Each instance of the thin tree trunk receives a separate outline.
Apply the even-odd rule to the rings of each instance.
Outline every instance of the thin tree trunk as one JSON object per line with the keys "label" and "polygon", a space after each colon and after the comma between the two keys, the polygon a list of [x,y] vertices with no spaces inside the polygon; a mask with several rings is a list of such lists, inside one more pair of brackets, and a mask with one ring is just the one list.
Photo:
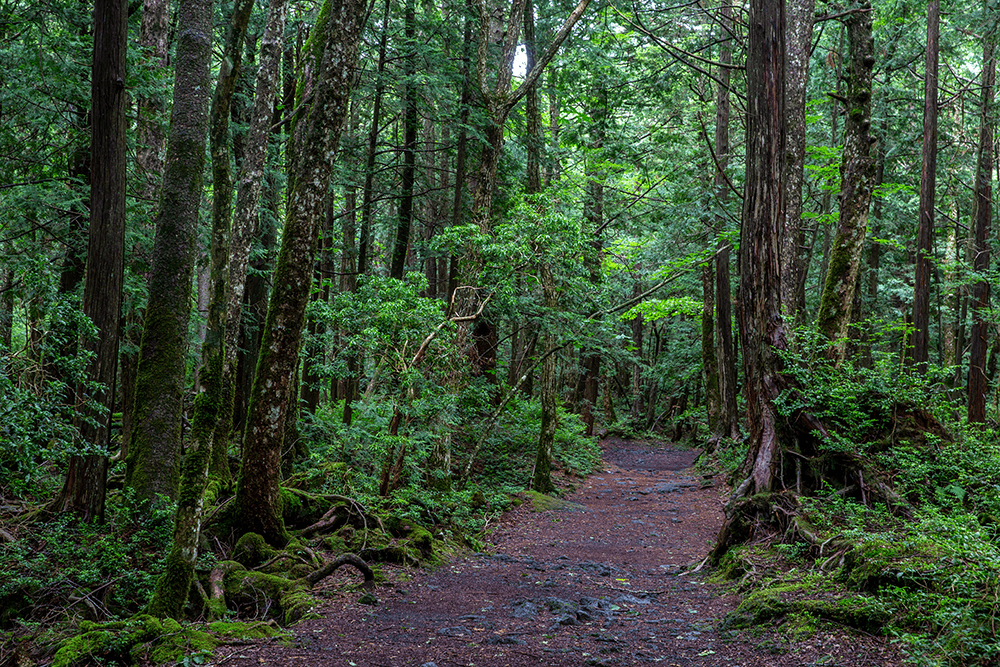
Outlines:
{"label": "thin tree trunk", "polygon": [[919,221],[917,236],[913,306],[914,332],[913,360],[919,373],[926,374],[929,355],[930,281],[933,260],[932,253],[936,176],[938,97],[938,53],[940,6],[939,0],[932,0],[928,3],[927,16],[927,33],[925,77],[922,164],[920,187]]}
{"label": "thin tree trunk", "polygon": [[846,75],[845,108],[846,113],[845,142],[841,167],[841,184],[838,227],[831,252],[817,322],[818,330],[831,341],[830,355],[840,363],[846,356],[848,331],[863,251],[874,178],[874,162],[870,154],[870,141],[872,74],[874,54],[870,5],[854,11],[843,19],[848,33],[849,64]]}
{"label": "thin tree trunk", "polygon": [[[241,334],[244,330],[242,310],[247,282],[247,270],[252,242],[257,232],[262,189],[269,183],[265,173],[271,124],[275,120],[274,102],[278,84],[280,60],[282,56],[282,39],[286,20],[287,0],[270,0],[264,34],[262,39],[253,105],[243,158],[238,172],[236,202],[229,242],[223,352],[219,412],[212,442],[212,474],[224,481],[228,476],[228,451],[230,438],[233,431],[238,370],[237,356]],[[266,294],[266,286],[260,285],[253,293],[259,298],[261,288]],[[269,234],[265,233],[260,237],[267,239]]]}
{"label": "thin tree trunk", "polygon": [[802,194],[804,176],[806,137],[806,123],[805,119],[809,66],[812,44],[814,0],[790,0],[787,9],[786,119],[788,131],[788,155],[786,177],[786,201],[787,209],[782,250],[782,301],[787,311],[795,321],[803,317],[805,309],[805,295],[803,274],[806,266],[804,230],[802,226],[803,199]]}
{"label": "thin tree trunk", "polygon": [[416,166],[416,151],[418,124],[417,111],[416,64],[416,31],[415,0],[407,0],[404,19],[406,47],[408,51],[404,60],[404,77],[403,162],[396,237],[391,260],[390,277],[402,279],[404,274],[413,219],[413,203]]}
{"label": "thin tree trunk", "polygon": [[[555,336],[550,330],[543,334],[545,355],[542,365],[540,380],[542,416],[532,483],[532,489],[541,493],[550,493],[555,489],[551,476],[554,437],[558,424],[557,402],[558,394],[555,351],[557,343]],[[554,277],[549,266],[543,259],[539,268],[545,307],[551,311],[559,307]]]}
{"label": "thin tree trunk", "polygon": [[[994,48],[992,31],[984,40],[982,79],[982,102],[980,114],[980,131],[975,182],[976,213],[973,269],[980,275],[986,274],[990,265],[990,241],[992,214],[992,180],[994,137],[992,108],[994,100],[995,69]],[[988,280],[982,278],[973,285],[972,300],[972,316],[973,322],[970,340],[968,420],[973,423],[985,423],[986,394],[988,390],[985,371],[989,329],[987,314],[990,298],[990,286]]]}

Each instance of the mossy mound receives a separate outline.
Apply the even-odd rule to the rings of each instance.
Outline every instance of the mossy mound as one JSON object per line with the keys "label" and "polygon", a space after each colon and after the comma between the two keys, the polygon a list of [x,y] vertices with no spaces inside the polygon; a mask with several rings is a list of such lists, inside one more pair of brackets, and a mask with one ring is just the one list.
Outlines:
{"label": "mossy mound", "polygon": [[742,629],[761,625],[774,620],[790,620],[796,627],[811,619],[823,619],[871,633],[879,633],[892,614],[879,600],[864,595],[846,592],[833,586],[829,580],[819,575],[810,575],[796,581],[780,581],[751,593],[743,599],[737,609],[724,619],[722,625],[723,629]]}
{"label": "mossy mound", "polygon": [[183,625],[172,619],[160,619],[143,613],[124,621],[101,624],[81,622],[79,634],[63,641],[53,658],[52,667],[82,667],[92,665],[179,664],[184,657],[210,652],[219,645],[235,641],[288,636],[285,632],[267,623],[214,622],[205,626]]}
{"label": "mossy mound", "polygon": [[218,640],[211,634],[190,626],[184,626],[172,619],[159,619],[142,613],[126,621],[102,624],[85,622],[80,625],[81,633],[62,642],[53,659],[52,667],[81,667],[94,664],[113,665],[128,665],[144,662],[156,664],[176,664],[184,656],[211,651],[219,644]]}
{"label": "mossy mound", "polygon": [[587,509],[582,505],[554,497],[531,490],[523,491],[523,494],[532,504],[533,510],[537,512],[550,511],[584,511]]}
{"label": "mossy mound", "polygon": [[239,610],[242,615],[254,618],[275,618],[284,626],[290,625],[307,617],[315,617],[311,611],[320,602],[310,594],[310,586],[303,581],[290,579],[267,573],[242,570],[228,573],[224,581],[228,608]]}

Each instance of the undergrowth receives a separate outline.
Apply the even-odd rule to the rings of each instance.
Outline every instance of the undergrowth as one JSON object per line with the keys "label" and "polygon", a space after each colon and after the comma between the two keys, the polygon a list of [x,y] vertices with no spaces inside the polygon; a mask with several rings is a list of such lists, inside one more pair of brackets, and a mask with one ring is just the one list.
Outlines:
{"label": "undergrowth", "polygon": [[[751,597],[786,586],[789,573],[809,573],[808,599],[843,597],[862,612],[854,619],[834,621],[883,633],[899,643],[911,662],[921,667],[965,667],[1000,664],[1000,535],[1000,442],[995,429],[956,420],[944,386],[934,380],[948,375],[947,369],[934,369],[923,380],[899,371],[897,360],[877,357],[873,368],[855,368],[849,363],[839,368],[824,362],[808,344],[786,357],[787,367],[796,378],[801,390],[784,396],[780,405],[785,414],[807,406],[831,429],[831,436],[821,441],[819,456],[848,454],[863,462],[866,471],[887,483],[901,498],[892,508],[873,500],[871,489],[829,485],[794,500],[810,536],[806,536],[793,524],[768,547],[736,547],[724,558],[720,572],[742,579],[741,589]],[[744,446],[731,444],[717,452],[715,464],[734,473],[743,461]],[[824,616],[823,607],[795,606],[786,596],[777,611],[760,622],[807,612]],[[920,413],[930,416],[933,428],[903,429],[897,420]]]}

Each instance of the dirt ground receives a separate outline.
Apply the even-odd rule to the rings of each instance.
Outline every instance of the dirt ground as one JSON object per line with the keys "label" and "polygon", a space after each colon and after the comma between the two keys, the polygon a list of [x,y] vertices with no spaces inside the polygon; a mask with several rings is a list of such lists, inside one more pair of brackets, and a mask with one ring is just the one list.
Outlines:
{"label": "dirt ground", "polygon": [[295,625],[291,644],[274,641],[220,647],[212,664],[235,667],[252,665],[394,667],[512,666],[540,664],[555,666],[659,664],[667,666],[716,665],[729,667],[798,666],[882,667],[903,664],[898,650],[883,638],[860,635],[830,625],[810,638],[794,641],[778,627],[760,632],[718,631],[718,621],[740,601],[723,586],[705,582],[709,572],[686,573],[689,565],[703,560],[721,524],[725,490],[691,470],[697,452],[609,438],[602,443],[605,464],[554,510],[536,512],[529,501],[501,517],[497,526],[485,536],[489,552],[468,555],[429,572],[383,567],[390,581],[376,589],[377,605],[359,604],[360,592],[341,592],[356,574],[344,567],[324,585],[328,603],[318,610],[324,617]]}

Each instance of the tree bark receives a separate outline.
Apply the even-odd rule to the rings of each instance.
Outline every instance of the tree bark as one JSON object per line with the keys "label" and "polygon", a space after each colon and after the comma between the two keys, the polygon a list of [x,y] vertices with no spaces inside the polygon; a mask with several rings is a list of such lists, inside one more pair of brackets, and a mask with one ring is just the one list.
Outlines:
{"label": "tree bark", "polygon": [[340,134],[349,110],[349,99],[366,5],[358,0],[325,0],[305,50],[299,91],[308,107],[293,128],[294,148],[290,174],[290,194],[282,240],[249,409],[244,445],[244,458],[238,481],[236,499],[241,531],[260,533],[270,544],[283,545],[288,538],[282,521],[279,490],[281,453],[285,418],[295,397],[290,392],[312,279],[317,221],[322,217],[326,191]]}
{"label": "tree bark", "polygon": [[[992,107],[994,100],[995,66],[993,36],[992,31],[984,40],[982,79],[982,101],[980,115],[980,131],[975,182],[975,232],[973,269],[981,276],[989,270],[990,252],[989,241],[991,232],[992,210],[992,181],[994,136]],[[990,285],[986,279],[980,278],[973,286],[971,299],[973,324],[970,339],[968,420],[973,423],[985,423],[986,397],[988,386],[985,370],[989,330],[987,315],[990,298]]]}
{"label": "tree bark", "polygon": [[783,183],[786,158],[784,116],[785,13],[783,0],[751,0],[748,17],[746,168],[746,180],[740,243],[741,284],[739,290],[739,315],[744,367],[749,447],[744,468],[750,485],[743,492],[763,493],[771,490],[778,472],[777,461],[781,446],[780,424],[774,402],[784,385],[780,352],[787,349],[785,326],[781,316],[780,263],[781,238],[784,226]]}
{"label": "tree bark", "polygon": [[817,322],[818,330],[831,341],[830,356],[840,363],[846,356],[848,333],[860,265],[862,259],[874,178],[874,161],[870,154],[871,98],[874,50],[870,4],[865,4],[844,17],[848,38],[849,63],[846,74],[846,86],[844,102],[846,114],[845,141],[840,172],[841,176],[838,227],[831,251]]}
{"label": "tree bark", "polygon": [[[557,403],[558,393],[555,352],[557,343],[554,333],[547,331],[543,334],[545,355],[541,368],[540,383],[542,417],[531,489],[541,493],[551,493],[555,489],[551,476],[554,438],[558,423]],[[551,269],[543,257],[539,269],[539,274],[544,296],[544,304],[547,310],[554,311],[559,307],[555,282]]]}
{"label": "tree bark", "polygon": [[[287,13],[287,0],[270,0],[264,34],[262,39],[253,105],[246,142],[246,149],[238,172],[236,202],[229,244],[223,350],[220,409],[213,437],[212,471],[220,473],[224,465],[228,470],[228,446],[233,431],[238,375],[238,346],[243,330],[243,307],[251,245],[258,228],[261,194],[269,178],[265,174],[271,123],[274,119],[274,101],[278,86],[279,65],[282,54],[282,41]],[[266,286],[261,283],[253,293],[266,292]],[[273,235],[265,232],[260,237],[274,241]]]}
{"label": "tree bark", "polygon": [[126,210],[126,88],[127,4],[122,0],[96,0],[94,8],[94,42],[91,91],[90,221],[83,310],[94,324],[97,336],[87,344],[94,354],[87,373],[88,381],[99,384],[95,394],[88,397],[91,402],[90,419],[81,424],[81,437],[96,453],[71,456],[64,487],[51,506],[58,511],[72,511],[86,520],[103,521],[111,419],[114,406],[123,281]]}
{"label": "tree bark", "polygon": [[806,122],[805,118],[810,57],[811,53],[815,0],[790,0],[787,10],[786,122],[787,126],[786,217],[782,250],[782,302],[793,320],[801,320],[805,310],[804,274],[806,265],[804,230],[802,224],[803,200],[802,193],[804,177],[806,139]]}
{"label": "tree bark", "polygon": [[[716,336],[720,406],[717,435],[737,440],[741,437],[738,413],[736,359],[733,337],[730,267],[730,242],[725,239],[719,239],[715,261],[715,278]],[[731,71],[728,66],[732,60],[731,45],[732,7],[726,2],[720,9],[723,35],[720,47],[719,60],[722,66],[718,68],[717,75],[715,134],[716,167],[713,184],[719,209],[723,209],[729,200],[729,188],[725,171],[728,166],[730,152],[730,90]],[[716,220],[717,233],[728,227],[727,217],[721,211]]]}
{"label": "tree bark", "polygon": [[913,306],[914,336],[913,361],[919,374],[926,374],[929,355],[930,279],[932,271],[932,241],[933,235],[936,177],[938,97],[938,57],[940,6],[939,0],[932,0],[928,3],[927,16],[927,34],[925,72],[922,163],[920,187],[919,220],[917,236]]}
{"label": "tree bark", "polygon": [[209,66],[212,40],[212,3],[208,0],[184,0],[179,7],[173,107],[149,287],[149,296],[139,354],[132,440],[126,468],[126,484],[135,489],[138,498],[152,500],[158,494],[176,498],[180,464],[184,382],[191,287],[197,237],[198,212],[201,199],[210,94]]}
{"label": "tree bark", "polygon": [[418,124],[417,111],[416,62],[416,29],[415,0],[406,0],[404,30],[407,53],[404,60],[403,131],[403,163],[397,227],[389,275],[394,278],[403,279],[413,220],[413,206],[416,165],[416,151]]}

